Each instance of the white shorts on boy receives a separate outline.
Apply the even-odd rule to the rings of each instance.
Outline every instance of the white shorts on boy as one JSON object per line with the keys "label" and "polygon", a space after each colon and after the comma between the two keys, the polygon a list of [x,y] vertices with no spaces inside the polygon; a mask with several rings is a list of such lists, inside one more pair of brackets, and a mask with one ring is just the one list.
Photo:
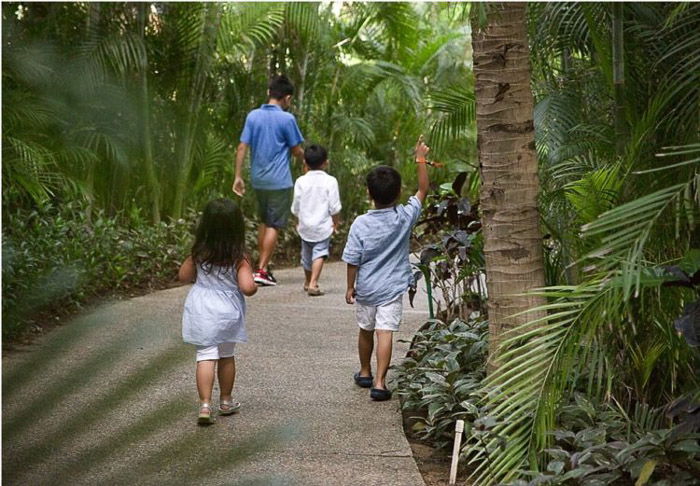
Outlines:
{"label": "white shorts on boy", "polygon": [[371,306],[355,303],[356,309],[356,316],[357,322],[360,328],[367,331],[384,330],[395,332],[399,330],[399,326],[402,318],[402,311],[403,295],[401,295],[394,300],[385,304],[375,306]]}
{"label": "white shorts on boy", "polygon": [[317,242],[309,242],[303,239],[301,241],[301,264],[306,271],[311,271],[313,261],[319,258],[327,258],[329,254],[330,237]]}
{"label": "white shorts on boy", "polygon": [[209,346],[196,346],[196,361],[213,360],[228,358],[234,356],[235,344],[237,344],[232,342]]}

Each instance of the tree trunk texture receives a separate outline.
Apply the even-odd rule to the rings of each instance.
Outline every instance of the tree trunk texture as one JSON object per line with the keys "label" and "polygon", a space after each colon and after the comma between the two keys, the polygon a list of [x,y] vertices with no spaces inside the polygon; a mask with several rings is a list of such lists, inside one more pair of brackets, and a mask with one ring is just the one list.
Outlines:
{"label": "tree trunk texture", "polygon": [[530,312],[516,317],[512,316],[544,303],[541,297],[517,295],[545,285],[540,224],[537,202],[539,183],[534,137],[533,100],[530,84],[529,52],[524,3],[497,3],[488,5],[487,26],[484,30],[473,30],[473,54],[475,79],[477,140],[482,180],[480,204],[485,242],[485,258],[487,278],[489,329],[489,373],[498,369],[498,349],[506,331],[543,315]]}

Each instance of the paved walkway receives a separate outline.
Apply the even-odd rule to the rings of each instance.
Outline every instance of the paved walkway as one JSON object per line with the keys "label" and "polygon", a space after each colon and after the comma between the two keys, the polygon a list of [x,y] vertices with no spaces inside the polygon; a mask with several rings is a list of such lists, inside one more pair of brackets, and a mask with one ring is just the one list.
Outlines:
{"label": "paved walkway", "polygon": [[[301,291],[303,276],[300,268],[275,272],[282,285],[261,290],[249,300],[248,325],[250,343],[238,347],[238,376],[233,395],[244,404],[240,414],[219,418],[215,425],[204,429],[195,425],[197,399],[194,381],[194,351],[180,339],[181,306],[189,286],[176,288],[125,301],[102,305],[21,351],[3,358],[2,478],[5,484],[21,485],[100,484],[341,485],[416,486],[424,484],[403,433],[397,399],[382,403],[371,402],[367,391],[353,386],[352,373],[358,369],[353,308],[344,303],[345,269],[342,263],[327,264],[321,282],[328,295],[311,299]],[[412,310],[406,301],[404,323],[395,340],[409,340],[426,317],[426,309]],[[396,343],[393,364],[405,355],[408,343]]]}

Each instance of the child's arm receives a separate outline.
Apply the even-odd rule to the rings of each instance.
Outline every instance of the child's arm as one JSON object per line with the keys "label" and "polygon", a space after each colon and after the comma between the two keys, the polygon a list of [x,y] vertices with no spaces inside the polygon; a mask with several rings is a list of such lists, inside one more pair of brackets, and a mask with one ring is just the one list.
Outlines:
{"label": "child's arm", "polygon": [[237,270],[237,275],[238,285],[240,289],[245,296],[251,296],[255,294],[258,288],[254,280],[252,268],[249,260],[247,256],[245,256],[238,265]]}
{"label": "child's arm", "polygon": [[235,167],[235,173],[234,182],[232,188],[233,192],[239,196],[243,196],[245,193],[245,183],[243,179],[243,165],[248,148],[248,143],[240,142],[237,148],[236,154]]}
{"label": "child's arm", "polygon": [[305,167],[304,160],[304,150],[301,145],[302,144],[300,144],[291,148],[291,153],[294,158],[296,158],[299,163],[304,167]]}
{"label": "child's arm", "polygon": [[294,186],[292,206],[291,207],[291,212],[293,215],[298,217],[300,205],[301,193],[301,185],[299,181],[301,179],[297,179]]}
{"label": "child's arm", "polygon": [[355,300],[355,285],[357,270],[358,267],[355,265],[347,264],[347,287],[345,299],[347,304],[354,304]]}
{"label": "child's arm", "polygon": [[339,227],[340,227],[341,222],[340,217],[340,213],[338,213],[331,215],[331,216],[333,223],[333,228],[334,232],[337,232]]}
{"label": "child's arm", "polygon": [[189,256],[182,264],[180,268],[178,274],[178,280],[184,283],[189,283],[193,282],[196,276],[196,267],[191,256]]}
{"label": "child's arm", "polygon": [[341,223],[340,216],[340,212],[342,208],[342,205],[340,200],[339,191],[337,180],[333,178],[333,182],[330,187],[329,196],[329,210],[333,223],[333,230],[337,231]]}
{"label": "child's arm", "polygon": [[417,166],[418,186],[418,190],[415,196],[421,203],[423,203],[430,189],[429,178],[427,169],[426,156],[430,149],[423,141],[422,136],[421,136],[416,144],[415,153],[415,161]]}

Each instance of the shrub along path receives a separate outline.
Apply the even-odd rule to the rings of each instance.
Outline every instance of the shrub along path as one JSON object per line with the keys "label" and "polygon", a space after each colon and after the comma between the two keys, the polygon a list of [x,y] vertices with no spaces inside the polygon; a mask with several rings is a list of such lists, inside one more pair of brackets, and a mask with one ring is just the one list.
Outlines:
{"label": "shrub along path", "polygon": [[[203,429],[195,424],[197,401],[194,379],[194,350],[180,341],[181,307],[189,287],[179,287],[128,300],[102,305],[20,351],[3,357],[3,481],[11,485],[70,484],[166,484],[345,485],[424,485],[403,433],[398,398],[380,404],[370,401],[368,391],[354,386],[351,375],[358,369],[353,308],[344,303],[345,265],[337,262],[325,267],[321,285],[328,294],[313,299],[302,292],[303,275],[300,268],[275,272],[282,284],[275,288],[264,288],[248,301],[249,344],[239,345],[237,381],[233,396],[244,404],[239,415],[218,418],[217,424]],[[427,316],[425,308],[411,309],[406,299],[404,323],[396,338],[408,341]],[[405,355],[408,343],[395,343],[394,364]],[[419,294],[416,305],[425,305],[425,298]]]}

